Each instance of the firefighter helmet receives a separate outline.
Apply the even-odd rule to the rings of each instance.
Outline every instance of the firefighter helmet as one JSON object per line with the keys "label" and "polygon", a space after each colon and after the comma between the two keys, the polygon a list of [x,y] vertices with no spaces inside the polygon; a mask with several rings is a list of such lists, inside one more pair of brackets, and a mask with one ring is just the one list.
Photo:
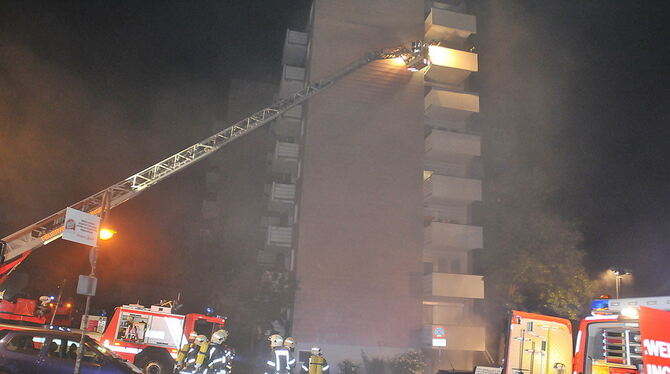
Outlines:
{"label": "firefighter helmet", "polygon": [[212,334],[210,341],[214,344],[222,344],[227,338],[229,334],[228,331],[221,329],[222,330],[218,330]]}
{"label": "firefighter helmet", "polygon": [[270,342],[270,346],[273,348],[277,347],[281,347],[284,341],[282,336],[278,334],[272,334],[268,339]]}
{"label": "firefighter helmet", "polygon": [[294,349],[296,345],[296,342],[294,338],[292,337],[287,337],[284,341],[284,347],[288,348],[289,349]]}
{"label": "firefighter helmet", "polygon": [[321,356],[321,349],[318,347],[312,347],[311,349],[311,353],[312,355]]}
{"label": "firefighter helmet", "polygon": [[194,341],[195,345],[200,346],[204,343],[207,342],[207,337],[204,335],[198,335],[195,339]]}
{"label": "firefighter helmet", "polygon": [[193,342],[196,338],[198,335],[198,333],[194,331],[192,331],[189,335],[187,340],[190,342]]}

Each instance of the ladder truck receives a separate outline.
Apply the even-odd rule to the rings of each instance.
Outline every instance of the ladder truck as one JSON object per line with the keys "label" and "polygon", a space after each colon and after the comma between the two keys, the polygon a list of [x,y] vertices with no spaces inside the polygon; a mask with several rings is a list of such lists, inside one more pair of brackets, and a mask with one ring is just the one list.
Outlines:
{"label": "ladder truck", "polygon": [[[428,44],[419,41],[411,43],[411,48],[401,46],[371,51],[333,75],[309,85],[300,91],[277,101],[268,107],[258,111],[215,134],[161,161],[70,206],[71,208],[95,215],[100,215],[104,210],[111,209],[133,198],[159,182],[189,167],[230,143],[258,128],[267,124],[276,119],[293,107],[305,102],[317,94],[329,88],[342,78],[374,61],[389,59],[402,59],[410,71],[418,71],[430,65],[427,49]],[[3,238],[0,242],[0,284],[4,282],[14,269],[33,251],[61,237],[64,232],[65,208],[20,230]]]}

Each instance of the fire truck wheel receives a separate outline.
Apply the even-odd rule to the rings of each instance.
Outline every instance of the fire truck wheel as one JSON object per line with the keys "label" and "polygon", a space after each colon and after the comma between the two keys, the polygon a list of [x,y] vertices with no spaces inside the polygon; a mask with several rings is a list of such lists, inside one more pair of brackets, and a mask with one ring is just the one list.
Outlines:
{"label": "fire truck wheel", "polygon": [[174,366],[172,361],[162,357],[158,356],[151,355],[147,355],[139,359],[136,365],[142,370],[144,374],[171,374]]}

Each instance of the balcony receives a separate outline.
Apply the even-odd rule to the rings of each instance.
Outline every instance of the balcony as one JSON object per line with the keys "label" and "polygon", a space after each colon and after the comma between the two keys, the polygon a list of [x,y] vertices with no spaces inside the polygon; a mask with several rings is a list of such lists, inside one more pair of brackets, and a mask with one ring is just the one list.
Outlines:
{"label": "balcony", "polygon": [[290,227],[281,226],[269,225],[267,230],[266,243],[266,249],[275,248],[290,248],[292,245],[292,239],[293,228],[289,226]]}
{"label": "balcony", "polygon": [[293,107],[283,114],[281,118],[277,120],[273,127],[276,134],[281,136],[290,137],[296,137],[300,136],[302,117],[302,105],[298,105]]}
{"label": "balcony", "polygon": [[453,86],[461,86],[471,73],[478,71],[478,57],[476,53],[469,52],[441,46],[433,45],[428,47],[428,54],[431,61],[431,65],[427,70],[425,75],[428,80]]}
{"label": "balcony", "polygon": [[284,41],[282,63],[286,65],[299,66],[304,66],[306,53],[308,44],[308,34],[306,33],[295,31],[287,29],[286,36]]}
{"label": "balcony", "polygon": [[298,144],[294,143],[280,142],[276,142],[274,152],[270,154],[271,160],[271,168],[273,172],[282,173],[293,174],[297,173],[300,148]]}
{"label": "balcony", "polygon": [[432,273],[424,276],[424,285],[423,289],[426,296],[443,297],[463,298],[480,299],[484,299],[484,283],[483,276],[466,274],[438,273]]}
{"label": "balcony", "polygon": [[478,226],[439,222],[431,222],[428,226],[424,228],[424,250],[434,251],[467,250],[477,249],[483,247],[483,231],[482,227]]}
{"label": "balcony", "polygon": [[293,208],[295,200],[296,186],[292,184],[282,184],[273,182],[270,187],[269,194],[268,208],[270,211],[286,213],[291,211]]}
{"label": "balcony", "polygon": [[[485,351],[485,328],[481,326],[444,325],[439,325],[445,328],[446,332],[446,346],[438,348],[449,350],[470,351]],[[433,328],[439,326],[433,325],[423,325],[422,338],[425,345],[432,345],[432,336]]]}
{"label": "balcony", "polygon": [[461,42],[476,32],[476,18],[477,17],[444,9],[432,8],[425,21],[425,36],[424,40],[444,40]]}
{"label": "balcony", "polygon": [[474,157],[480,156],[481,141],[479,136],[467,134],[438,130],[434,129],[425,139],[425,154],[426,158],[431,160],[448,162],[453,161],[466,162]]}
{"label": "balcony", "polygon": [[431,176],[424,180],[424,184],[423,188],[424,194],[424,202],[428,204],[455,204],[459,205],[468,204],[477,201],[481,201],[482,197],[481,180],[432,174]]}
{"label": "balcony", "polygon": [[305,74],[305,69],[300,67],[288,65],[283,65],[282,78],[280,83],[279,96],[282,98],[286,97],[303,89],[304,88]]}
{"label": "balcony", "polygon": [[432,88],[424,98],[424,103],[425,115],[430,118],[440,121],[447,121],[451,122],[458,121],[464,121],[473,113],[479,112],[479,96],[475,94],[449,90]]}

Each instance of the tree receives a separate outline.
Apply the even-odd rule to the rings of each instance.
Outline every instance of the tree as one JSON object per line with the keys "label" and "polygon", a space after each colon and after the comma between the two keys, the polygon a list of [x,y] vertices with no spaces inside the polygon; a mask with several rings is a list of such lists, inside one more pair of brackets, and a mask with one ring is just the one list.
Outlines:
{"label": "tree", "polygon": [[503,175],[491,184],[491,195],[495,197],[489,205],[485,225],[487,232],[487,248],[484,252],[483,261],[488,300],[491,305],[507,308],[562,316],[575,320],[580,318],[591,296],[589,279],[583,265],[584,252],[581,248],[582,235],[576,223],[565,220],[551,211],[549,204],[553,189],[546,176],[536,171],[518,172]]}
{"label": "tree", "polygon": [[426,366],[425,359],[424,355],[421,352],[412,350],[398,355],[390,362],[391,373],[396,374],[422,374]]}
{"label": "tree", "polygon": [[359,365],[349,360],[345,360],[338,363],[339,374],[358,374],[359,369]]}
{"label": "tree", "polygon": [[377,357],[371,357],[373,358],[368,357],[366,353],[362,352],[361,356],[362,356],[363,365],[365,369],[365,374],[386,374],[386,362],[383,358]]}

